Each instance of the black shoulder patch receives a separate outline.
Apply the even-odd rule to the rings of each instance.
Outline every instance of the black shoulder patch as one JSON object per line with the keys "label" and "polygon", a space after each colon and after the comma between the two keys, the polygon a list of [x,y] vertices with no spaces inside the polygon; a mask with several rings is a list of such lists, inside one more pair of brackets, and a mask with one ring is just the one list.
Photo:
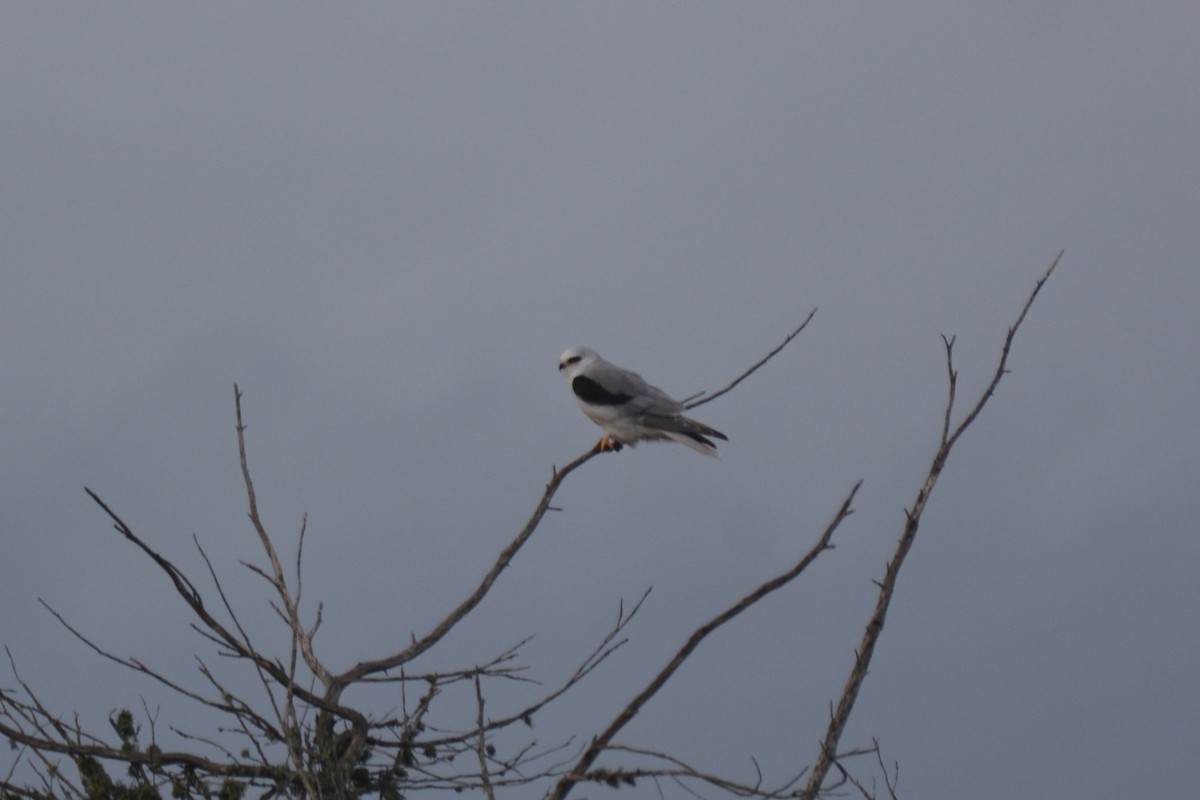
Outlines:
{"label": "black shoulder patch", "polygon": [[607,390],[595,381],[585,376],[580,375],[574,378],[571,385],[575,395],[585,402],[596,405],[617,406],[628,402],[633,398],[626,394],[615,394]]}

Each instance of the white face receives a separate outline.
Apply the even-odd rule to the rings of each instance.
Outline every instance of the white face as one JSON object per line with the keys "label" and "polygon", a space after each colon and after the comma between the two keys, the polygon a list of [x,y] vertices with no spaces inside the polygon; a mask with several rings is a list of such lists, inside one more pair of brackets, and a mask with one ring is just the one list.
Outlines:
{"label": "white face", "polygon": [[572,347],[563,353],[560,358],[559,371],[565,375],[568,381],[572,380],[578,375],[591,363],[599,357],[595,352],[585,347]]}

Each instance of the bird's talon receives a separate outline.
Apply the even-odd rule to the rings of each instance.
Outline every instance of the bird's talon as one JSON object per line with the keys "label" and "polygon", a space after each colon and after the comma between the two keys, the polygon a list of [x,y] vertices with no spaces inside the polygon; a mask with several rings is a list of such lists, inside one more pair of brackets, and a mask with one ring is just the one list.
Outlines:
{"label": "bird's talon", "polygon": [[592,451],[599,453],[610,452],[619,452],[623,447],[622,443],[612,439],[610,435],[606,434],[597,442]]}

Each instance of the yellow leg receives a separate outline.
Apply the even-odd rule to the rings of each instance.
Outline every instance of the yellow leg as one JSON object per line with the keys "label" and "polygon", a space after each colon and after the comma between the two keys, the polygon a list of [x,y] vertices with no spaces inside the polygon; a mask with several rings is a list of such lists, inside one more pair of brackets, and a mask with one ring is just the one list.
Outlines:
{"label": "yellow leg", "polygon": [[621,442],[613,440],[610,434],[605,433],[593,448],[596,451],[601,453],[610,451],[617,452],[624,448]]}

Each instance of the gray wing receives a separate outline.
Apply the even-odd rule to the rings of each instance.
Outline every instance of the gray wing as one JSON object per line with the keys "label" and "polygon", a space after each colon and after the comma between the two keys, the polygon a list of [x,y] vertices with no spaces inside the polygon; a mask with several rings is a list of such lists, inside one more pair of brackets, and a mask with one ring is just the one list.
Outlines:
{"label": "gray wing", "polygon": [[587,372],[587,376],[605,391],[614,396],[627,397],[628,400],[619,404],[620,408],[628,413],[658,416],[676,416],[684,410],[683,405],[656,387],[649,384],[637,373],[619,367],[600,358]]}

